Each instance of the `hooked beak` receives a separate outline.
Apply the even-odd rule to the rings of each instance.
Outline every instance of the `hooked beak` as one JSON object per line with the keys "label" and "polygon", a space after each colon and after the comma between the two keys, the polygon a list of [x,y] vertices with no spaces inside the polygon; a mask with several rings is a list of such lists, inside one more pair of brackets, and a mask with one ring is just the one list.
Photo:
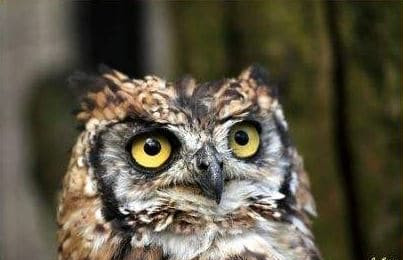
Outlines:
{"label": "hooked beak", "polygon": [[224,183],[223,168],[223,162],[215,148],[210,144],[205,144],[196,154],[196,167],[199,174],[198,175],[197,182],[205,196],[216,201],[217,205],[220,203],[223,190]]}

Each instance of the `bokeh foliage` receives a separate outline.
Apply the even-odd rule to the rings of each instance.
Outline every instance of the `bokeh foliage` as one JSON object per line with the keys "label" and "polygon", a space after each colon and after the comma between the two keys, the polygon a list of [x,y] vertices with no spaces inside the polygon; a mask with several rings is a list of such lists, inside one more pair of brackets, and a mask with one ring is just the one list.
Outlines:
{"label": "bokeh foliage", "polygon": [[[258,63],[269,69],[273,79],[279,87],[281,99],[289,122],[294,142],[305,159],[305,164],[310,176],[319,214],[314,223],[316,239],[325,259],[351,259],[356,255],[348,223],[349,214],[347,205],[350,199],[344,192],[339,157],[335,145],[338,141],[334,130],[339,127],[335,122],[334,114],[338,86],[333,83],[334,48],[329,28],[327,3],[315,1],[247,1],[243,2],[170,2],[167,7],[171,15],[174,44],[172,74],[165,76],[172,80],[189,72],[200,81],[212,80],[226,76],[235,76],[244,68],[253,63]],[[358,200],[359,219],[355,220],[363,234],[362,241],[365,257],[399,257],[402,239],[401,228],[401,121],[400,93],[401,73],[401,2],[352,3],[342,2],[333,5],[338,11],[335,16],[339,32],[344,65],[346,92],[346,121],[353,162],[352,169],[355,179],[354,190]],[[65,74],[61,73],[37,82],[27,114],[32,127],[33,177],[43,192],[44,198],[51,202],[51,211],[55,204],[55,193],[66,166],[68,157],[67,149],[74,141],[74,125],[70,111],[74,106],[72,97],[65,88]],[[137,71],[123,71],[135,75]],[[98,62],[91,60],[90,66]]]}

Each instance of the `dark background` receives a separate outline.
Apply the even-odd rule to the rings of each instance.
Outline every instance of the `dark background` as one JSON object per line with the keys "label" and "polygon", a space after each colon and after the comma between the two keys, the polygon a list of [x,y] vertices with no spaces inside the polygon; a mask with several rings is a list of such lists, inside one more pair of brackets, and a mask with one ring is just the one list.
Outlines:
{"label": "dark background", "polygon": [[101,62],[139,79],[152,73],[172,81],[188,72],[200,81],[237,76],[241,70],[253,63],[259,63],[269,70],[272,78],[279,86],[281,99],[294,141],[305,160],[305,166],[310,176],[319,214],[314,223],[316,239],[325,259],[368,259],[374,258],[400,259],[402,250],[402,232],[401,207],[402,203],[401,150],[401,57],[402,3],[397,1],[377,2],[262,1],[228,2],[108,2],[92,3],[42,0],[23,3],[0,2],[1,64],[1,170],[0,189],[1,193],[0,259],[54,259],[56,250],[55,239],[55,220],[56,195],[67,165],[70,150],[78,133],[72,112],[77,105],[73,94],[67,86],[66,80],[75,70],[93,72]]}

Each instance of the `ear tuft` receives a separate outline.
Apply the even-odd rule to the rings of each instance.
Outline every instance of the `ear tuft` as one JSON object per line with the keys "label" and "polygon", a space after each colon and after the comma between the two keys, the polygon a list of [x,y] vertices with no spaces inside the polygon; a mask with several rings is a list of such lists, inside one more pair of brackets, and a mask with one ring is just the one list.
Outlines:
{"label": "ear tuft", "polygon": [[123,73],[117,70],[113,69],[112,69],[108,66],[104,64],[100,64],[98,67],[98,71],[102,76],[109,75],[116,77],[118,80],[123,81],[129,80],[129,77]]}
{"label": "ear tuft", "polygon": [[185,76],[175,82],[174,85],[178,93],[178,96],[185,98],[188,98],[192,96],[194,91],[196,88],[196,81],[194,78],[189,75],[185,75]]}
{"label": "ear tuft", "polygon": [[105,80],[101,77],[81,72],[74,72],[68,79],[67,81],[70,88],[76,96],[80,96],[84,95],[88,92],[91,91],[95,91],[101,89],[104,85],[105,87]]}
{"label": "ear tuft", "polygon": [[[68,78],[68,85],[78,99],[80,108],[75,111],[76,116],[79,121],[84,122],[88,120],[91,116],[91,110],[98,110],[98,113],[103,113],[105,107],[117,100],[116,92],[120,90],[122,82],[129,80],[127,76],[120,72],[112,69],[103,64],[98,67],[98,74],[88,74],[81,72],[76,72]],[[110,108],[107,108],[107,116],[111,116]]]}
{"label": "ear tuft", "polygon": [[252,79],[260,86],[266,86],[270,91],[271,96],[274,97],[278,97],[278,91],[277,89],[270,80],[269,77],[269,72],[263,67],[258,64],[255,64],[242,71],[238,78],[241,79],[245,80]]}
{"label": "ear tuft", "polygon": [[107,65],[103,63],[102,63],[98,65],[98,70],[99,74],[103,75],[104,74],[113,74],[113,70]]}

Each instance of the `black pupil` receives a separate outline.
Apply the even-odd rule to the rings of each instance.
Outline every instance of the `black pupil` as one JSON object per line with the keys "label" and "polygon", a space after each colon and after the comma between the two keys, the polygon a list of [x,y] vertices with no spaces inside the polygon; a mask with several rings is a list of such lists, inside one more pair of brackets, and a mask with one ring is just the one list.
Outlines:
{"label": "black pupil", "polygon": [[234,138],[236,142],[240,145],[246,145],[248,143],[249,139],[248,134],[245,132],[241,130],[236,132]]}
{"label": "black pupil", "polygon": [[157,140],[153,138],[147,138],[144,145],[144,149],[145,153],[146,153],[151,156],[157,155],[161,150],[161,146],[158,140]]}

